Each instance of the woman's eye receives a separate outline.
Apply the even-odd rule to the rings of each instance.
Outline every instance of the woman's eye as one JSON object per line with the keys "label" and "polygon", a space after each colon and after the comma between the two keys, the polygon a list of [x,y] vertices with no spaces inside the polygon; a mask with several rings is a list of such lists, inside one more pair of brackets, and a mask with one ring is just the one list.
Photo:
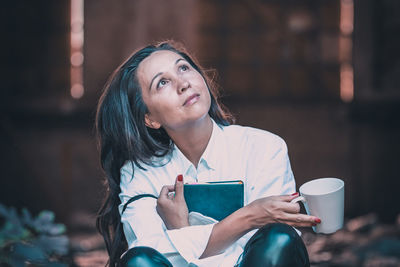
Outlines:
{"label": "woman's eye", "polygon": [[157,88],[161,87],[167,84],[169,82],[167,81],[168,80],[162,79],[158,82],[157,87]]}
{"label": "woman's eye", "polygon": [[189,67],[185,65],[181,65],[183,66],[180,66],[180,70],[182,71],[186,71],[190,68]]}

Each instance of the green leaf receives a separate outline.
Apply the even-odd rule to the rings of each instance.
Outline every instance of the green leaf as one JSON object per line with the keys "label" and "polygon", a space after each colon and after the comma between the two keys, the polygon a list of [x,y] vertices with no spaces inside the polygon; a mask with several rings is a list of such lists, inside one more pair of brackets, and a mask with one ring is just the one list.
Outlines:
{"label": "green leaf", "polygon": [[22,211],[22,217],[21,221],[26,225],[31,226],[33,225],[33,221],[31,213],[25,208],[23,208]]}
{"label": "green leaf", "polygon": [[42,248],[25,243],[16,243],[12,246],[12,250],[11,255],[13,257],[19,258],[23,258],[30,261],[31,260],[36,261],[41,260],[45,260],[49,257],[48,256],[44,250]]}
{"label": "green leaf", "polygon": [[69,241],[66,235],[58,236],[53,236],[41,235],[31,243],[34,245],[40,247],[44,251],[49,254],[66,255],[68,254],[69,248]]}
{"label": "green leaf", "polygon": [[40,212],[37,218],[37,221],[44,223],[52,223],[54,220],[55,216],[53,212],[51,211],[45,210]]}
{"label": "green leaf", "polygon": [[33,217],[27,208],[22,209],[20,217],[17,211],[14,207],[8,208],[0,203],[0,217],[4,217],[4,222],[0,228],[0,266],[7,264],[11,266],[26,266],[26,264],[34,264],[31,266],[46,266],[63,267],[68,265],[49,260],[50,256],[64,256],[68,254],[69,250],[69,240],[65,234],[66,228],[64,224],[54,223],[55,215],[52,211],[41,211],[38,216]]}

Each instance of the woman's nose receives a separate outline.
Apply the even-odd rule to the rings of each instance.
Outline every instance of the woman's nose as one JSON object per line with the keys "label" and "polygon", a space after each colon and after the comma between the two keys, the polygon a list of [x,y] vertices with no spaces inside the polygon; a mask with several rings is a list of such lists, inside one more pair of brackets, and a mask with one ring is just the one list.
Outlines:
{"label": "woman's nose", "polygon": [[189,82],[185,80],[181,80],[179,84],[178,85],[178,93],[182,93],[187,90],[190,87],[190,83]]}

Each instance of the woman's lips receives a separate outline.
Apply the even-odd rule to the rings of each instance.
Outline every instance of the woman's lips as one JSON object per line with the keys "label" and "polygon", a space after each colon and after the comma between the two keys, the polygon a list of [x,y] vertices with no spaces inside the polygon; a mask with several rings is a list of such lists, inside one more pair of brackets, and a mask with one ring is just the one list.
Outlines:
{"label": "woman's lips", "polygon": [[190,96],[185,100],[185,101],[183,105],[183,106],[187,106],[192,104],[196,102],[197,102],[197,99],[198,101],[200,95],[198,94],[194,94]]}

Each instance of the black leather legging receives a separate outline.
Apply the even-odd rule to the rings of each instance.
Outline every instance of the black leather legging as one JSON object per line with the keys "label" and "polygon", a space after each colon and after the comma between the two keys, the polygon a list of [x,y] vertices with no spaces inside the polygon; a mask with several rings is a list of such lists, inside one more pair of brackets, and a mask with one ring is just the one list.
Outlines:
{"label": "black leather legging", "polygon": [[121,259],[118,267],[162,267],[160,266],[172,267],[172,264],[167,260],[168,259],[156,250],[152,248],[148,247],[135,247],[128,250]]}
{"label": "black leather legging", "polygon": [[[293,228],[285,224],[275,223],[266,225],[257,231],[247,243],[237,265],[239,267],[243,267],[290,266],[300,266],[298,267],[310,266],[306,248],[302,240]],[[136,247],[129,250],[122,258],[119,267],[146,267],[165,266],[172,267],[172,265],[160,252],[148,247]]]}

